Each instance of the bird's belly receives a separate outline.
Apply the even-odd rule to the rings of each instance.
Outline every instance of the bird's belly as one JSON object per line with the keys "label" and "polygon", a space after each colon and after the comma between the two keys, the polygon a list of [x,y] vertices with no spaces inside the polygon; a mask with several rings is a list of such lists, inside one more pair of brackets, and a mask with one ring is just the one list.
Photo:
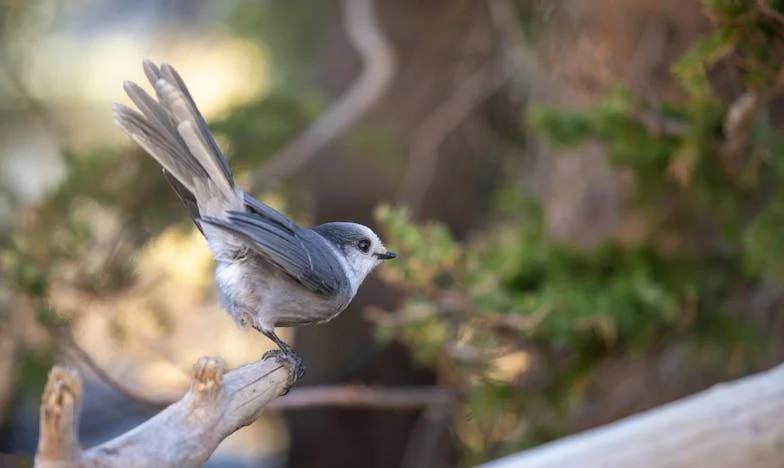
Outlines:
{"label": "bird's belly", "polygon": [[275,267],[261,262],[218,263],[215,274],[223,305],[232,316],[236,322],[244,326],[252,325],[247,322],[249,318],[256,328],[267,329],[322,323],[330,320],[342,311],[344,306],[338,302],[312,292],[291,279]]}
{"label": "bird's belly", "polygon": [[329,321],[340,313],[342,309],[330,301],[322,297],[308,292],[309,297],[306,301],[296,297],[277,297],[270,305],[271,311],[264,314],[273,317],[275,327],[290,327],[323,323]]}

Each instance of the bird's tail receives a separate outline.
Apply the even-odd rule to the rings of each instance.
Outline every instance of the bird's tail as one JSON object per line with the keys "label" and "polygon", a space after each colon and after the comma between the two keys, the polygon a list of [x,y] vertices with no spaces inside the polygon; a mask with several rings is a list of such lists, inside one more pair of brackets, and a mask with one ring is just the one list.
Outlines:
{"label": "bird's tail", "polygon": [[174,68],[164,63],[160,68],[151,62],[144,60],[144,71],[157,96],[157,101],[135,83],[129,81],[123,82],[124,89],[141,113],[119,104],[113,105],[114,122],[131,138],[144,149],[163,167],[165,176],[172,187],[189,208],[194,219],[200,216],[222,217],[224,210],[240,210],[243,205],[243,193],[235,186],[231,171],[185,84]]}

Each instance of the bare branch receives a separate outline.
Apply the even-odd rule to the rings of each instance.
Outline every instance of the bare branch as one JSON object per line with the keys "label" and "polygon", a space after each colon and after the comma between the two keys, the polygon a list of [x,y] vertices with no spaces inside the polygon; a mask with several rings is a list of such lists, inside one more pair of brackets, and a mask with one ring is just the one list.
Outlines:
{"label": "bare branch", "polygon": [[77,437],[77,430],[82,394],[81,380],[75,371],[57,365],[50,373],[41,404],[41,431],[35,466],[44,468],[55,467],[195,467],[203,464],[226,437],[255,420],[269,403],[283,391],[289,376],[288,368],[271,357],[225,372],[225,364],[222,359],[203,357],[194,367],[194,375],[189,392],[180,399],[141,425],[118,437],[86,451],[80,449]]}
{"label": "bare branch", "polygon": [[431,407],[448,407],[456,403],[456,398],[454,392],[446,387],[434,386],[402,387],[385,387],[351,386],[319,386],[303,387],[293,390],[289,394],[270,403],[267,407],[270,410],[306,409],[311,407],[324,406],[394,410],[417,409]]}
{"label": "bare branch", "polygon": [[784,364],[771,370],[726,384],[722,384],[690,397],[622,420],[612,424],[553,442],[532,450],[509,456],[486,464],[482,468],[549,468],[578,466],[582,468],[617,467],[672,468],[769,468],[780,467],[784,456],[784,384]]}
{"label": "bare branch", "polygon": [[437,107],[414,131],[411,137],[409,164],[398,191],[398,199],[408,205],[412,211],[416,212],[436,172],[438,161],[437,149],[446,138],[467,118],[471,111],[500,87],[505,80],[491,77],[486,69],[480,69],[463,80],[448,100]]}
{"label": "bare branch", "polygon": [[780,95],[784,89],[784,67],[778,72],[771,86],[760,91],[756,90],[747,90],[730,105],[723,126],[725,140],[720,147],[720,153],[726,161],[730,161],[739,155],[744,154],[753,128],[753,121],[760,109],[769,104],[771,100]]}
{"label": "bare branch", "polygon": [[526,48],[522,33],[516,21],[516,12],[513,3],[508,0],[487,0],[487,6],[493,26],[503,41],[504,55],[500,72],[483,67],[466,76],[458,75],[454,82],[458,83],[450,97],[442,103],[414,130],[411,139],[408,167],[398,189],[397,198],[408,205],[415,214],[436,173],[438,161],[438,148],[442,143],[470,114],[479,105],[496,92],[511,79],[518,79],[530,75],[539,65]]}
{"label": "bare branch", "polygon": [[379,27],[375,16],[373,0],[343,0],[343,13],[347,36],[351,44],[361,57],[363,66],[361,74],[346,92],[317,120],[254,175],[252,191],[259,191],[267,181],[283,178],[297,171],[361,117],[385,94],[396,71],[396,64],[394,50]]}
{"label": "bare branch", "polygon": [[70,330],[66,327],[61,327],[58,331],[58,337],[66,350],[68,350],[102,381],[111,387],[121,395],[145,408],[155,410],[159,410],[171,404],[175,401],[170,398],[157,398],[145,395],[138,391],[130,388],[126,385],[113,377],[96,362],[89,353],[85,350],[77,343]]}
{"label": "bare branch", "polygon": [[[507,68],[506,73],[513,79],[519,79],[533,73],[542,73],[539,69],[540,65],[535,58],[535,54],[528,48],[518,20],[519,16],[512,0],[487,0],[487,7],[494,27],[500,35],[505,47],[505,56]],[[553,12],[546,12],[547,16]]]}
{"label": "bare branch", "polygon": [[755,0],[758,7],[762,13],[780,23],[784,25],[784,15],[775,9],[769,4],[769,0]]}
{"label": "bare branch", "polygon": [[[36,459],[36,467],[140,467],[147,466],[180,467],[201,466],[225,438],[240,428],[253,422],[263,410],[286,410],[324,406],[397,410],[424,409],[441,414],[449,414],[457,402],[455,394],[445,387],[417,387],[385,388],[361,386],[327,386],[296,389],[281,399],[274,399],[284,388],[289,372],[284,365],[271,358],[245,365],[225,374],[225,364],[222,359],[204,357],[194,367],[194,375],[190,389],[184,396],[141,425],[118,437],[86,451],[81,450],[77,435],[82,396],[82,382],[76,370],[57,365],[50,372],[41,403],[41,432]],[[92,370],[128,397],[128,390],[109,376],[77,345]]]}
{"label": "bare branch", "polygon": [[[434,386],[400,387],[377,387],[358,385],[337,385],[335,386],[316,386],[295,388],[287,395],[270,402],[265,409],[269,411],[283,411],[325,406],[395,410],[401,410],[431,407],[443,407],[455,404],[456,400],[454,393],[446,387]],[[69,330],[63,329],[60,336],[65,348],[69,350],[91,371],[101,380],[123,396],[148,409],[159,410],[175,402],[175,399],[163,397],[158,398],[145,395],[140,391],[132,389],[112,376],[97,363],[75,340]]]}

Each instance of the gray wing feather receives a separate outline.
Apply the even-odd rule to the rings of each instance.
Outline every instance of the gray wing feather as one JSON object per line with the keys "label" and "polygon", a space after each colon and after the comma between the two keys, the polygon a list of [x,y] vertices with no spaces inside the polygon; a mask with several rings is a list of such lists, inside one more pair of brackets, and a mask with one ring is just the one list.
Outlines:
{"label": "gray wing feather", "polygon": [[330,297],[335,297],[346,293],[350,288],[349,281],[338,260],[322,238],[316,233],[298,226],[292,221],[270,207],[257,202],[257,207],[271,213],[269,217],[253,213],[230,211],[225,212],[226,219],[202,217],[199,221],[222,229],[247,242],[248,246],[268,261],[278,266],[292,278],[313,292]]}
{"label": "gray wing feather", "polygon": [[262,217],[269,219],[273,223],[277,224],[293,233],[302,229],[287,216],[268,205],[263,203],[246,193],[244,193],[244,201],[246,208]]}

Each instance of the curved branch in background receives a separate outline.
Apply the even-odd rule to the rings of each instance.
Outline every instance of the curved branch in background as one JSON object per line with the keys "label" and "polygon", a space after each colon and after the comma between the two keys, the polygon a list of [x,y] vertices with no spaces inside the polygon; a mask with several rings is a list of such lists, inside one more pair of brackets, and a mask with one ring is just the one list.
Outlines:
{"label": "curved branch in background", "polygon": [[[453,390],[443,386],[386,387],[358,385],[325,385],[293,388],[288,394],[272,401],[264,408],[268,411],[281,411],[303,409],[315,407],[339,407],[361,409],[402,410],[416,409],[447,410],[457,404],[457,396]],[[161,410],[178,400],[165,396],[147,396],[144,391],[131,388],[102,368],[88,352],[77,343],[70,330],[63,326],[52,330],[65,348],[104,383],[129,400],[149,410]]]}
{"label": "curved branch in background", "polygon": [[769,0],[755,0],[758,7],[761,12],[767,16],[784,25],[784,15],[775,9],[771,6]]}
{"label": "curved branch in background", "polygon": [[735,382],[719,385],[697,394],[602,427],[556,441],[528,451],[513,455],[485,464],[480,468],[549,468],[572,467],[590,468],[619,467],[668,468],[780,468],[784,457],[784,393],[784,364],[774,369],[741,379]]}
{"label": "curved branch in background", "polygon": [[286,177],[297,171],[314,157],[368,111],[386,92],[396,71],[396,65],[394,49],[382,32],[377,22],[374,11],[374,0],[343,0],[343,14],[347,36],[351,44],[360,56],[363,64],[361,74],[351,86],[328,110],[293,141],[277,154],[254,175],[251,187],[251,192],[257,192],[269,181]]}
{"label": "curved branch in background", "polygon": [[92,357],[88,352],[77,343],[70,329],[66,327],[59,327],[54,331],[62,346],[62,347],[68,351],[98,377],[101,381],[109,386],[115,391],[131,401],[149,410],[159,410],[173,403],[176,399],[170,398],[152,397],[130,388],[115,378],[107,371],[102,368]]}
{"label": "curved branch in background", "polygon": [[409,164],[398,190],[397,200],[408,205],[413,213],[417,213],[435,175],[438,163],[438,149],[441,144],[469,115],[471,111],[498,89],[505,80],[496,78],[489,78],[486,70],[480,69],[463,80],[450,98],[435,109],[414,131],[411,136]]}
{"label": "curved branch in background", "polygon": [[470,114],[473,110],[510,80],[527,76],[538,65],[526,48],[520,26],[516,23],[517,13],[511,0],[487,0],[486,5],[494,28],[503,43],[504,52],[499,73],[483,67],[466,76],[460,76],[455,81],[458,85],[450,96],[433,111],[412,133],[409,154],[409,164],[397,191],[397,200],[404,203],[416,214],[436,173],[438,162],[438,149],[443,142]]}
{"label": "curved branch in background", "polygon": [[78,426],[82,395],[82,382],[75,370],[56,365],[50,372],[40,407],[41,431],[35,461],[35,467],[92,467],[96,466],[121,468],[154,466],[165,467],[197,467],[203,464],[226,437],[257,419],[266,406],[282,392],[288,380],[289,370],[275,359],[269,357],[225,373],[225,364],[222,359],[203,357],[196,363],[190,390],[182,398],[142,424],[115,438],[83,452],[78,441]]}

